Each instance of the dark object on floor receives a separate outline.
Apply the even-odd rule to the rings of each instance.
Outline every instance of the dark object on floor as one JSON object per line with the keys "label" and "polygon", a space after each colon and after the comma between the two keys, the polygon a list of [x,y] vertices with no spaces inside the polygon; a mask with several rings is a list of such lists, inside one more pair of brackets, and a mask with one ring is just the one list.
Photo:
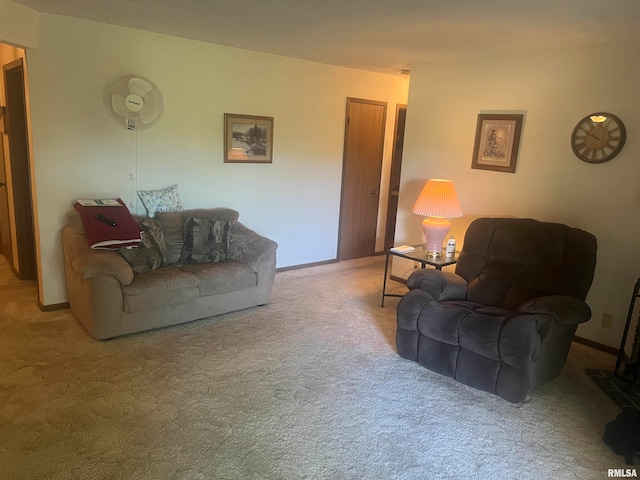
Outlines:
{"label": "dark object on floor", "polygon": [[[634,382],[636,381],[638,372],[638,343],[640,340],[640,329],[636,328],[632,350],[630,357],[626,356],[625,348],[633,314],[635,310],[635,304],[638,297],[640,297],[640,278],[638,278],[635,284],[628,311],[627,319],[626,320],[624,330],[619,349],[614,370],[614,375],[617,375],[623,362],[625,363],[625,369],[624,374],[632,376]],[[628,362],[624,361],[627,357],[630,361]]]}
{"label": "dark object on floor", "polygon": [[616,454],[624,457],[625,461],[629,465],[634,465],[634,455],[640,452],[640,410],[636,409],[622,411],[613,421],[608,423],[605,427],[603,440]]}
{"label": "dark object on floor", "polygon": [[636,384],[629,380],[621,376],[614,375],[612,371],[607,371],[592,369],[586,369],[585,371],[591,379],[595,381],[598,385],[618,406],[625,410],[632,409],[640,409],[640,385]]}
{"label": "dark object on floor", "polygon": [[633,377],[634,381],[637,377],[638,369],[638,364],[636,363],[629,363],[625,362],[624,364],[623,375],[630,377]]}
{"label": "dark object on floor", "polygon": [[470,223],[454,274],[426,268],[413,273],[406,282],[410,290],[398,304],[396,341],[399,354],[443,375],[449,376],[466,385],[496,394],[513,403],[522,402],[540,384],[555,377],[564,365],[577,325],[590,319],[592,313],[584,300],[591,285],[596,261],[597,239],[588,232],[560,224],[513,218],[480,218]]}

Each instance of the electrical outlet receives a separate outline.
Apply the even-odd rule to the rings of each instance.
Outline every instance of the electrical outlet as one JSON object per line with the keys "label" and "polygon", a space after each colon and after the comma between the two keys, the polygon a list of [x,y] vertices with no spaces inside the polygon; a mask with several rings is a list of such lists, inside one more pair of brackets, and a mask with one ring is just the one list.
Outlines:
{"label": "electrical outlet", "polygon": [[602,318],[602,327],[607,328],[611,328],[612,326],[613,321],[613,317],[612,315],[607,313],[603,313]]}

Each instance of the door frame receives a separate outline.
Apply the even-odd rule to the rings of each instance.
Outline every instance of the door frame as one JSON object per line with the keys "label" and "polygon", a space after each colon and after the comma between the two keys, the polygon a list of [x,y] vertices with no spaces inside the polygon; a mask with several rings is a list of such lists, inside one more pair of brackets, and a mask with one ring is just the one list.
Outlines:
{"label": "door frame", "polygon": [[9,194],[8,192],[10,180],[10,175],[7,170],[6,165],[4,138],[4,128],[0,132],[0,170],[0,181],[3,181],[3,185],[0,185],[0,209],[5,210],[0,212],[0,251],[7,261],[9,265],[13,266],[13,247],[12,232],[13,228],[9,202]]}
{"label": "door frame", "polygon": [[[388,199],[387,204],[386,221],[384,239],[384,249],[387,250],[394,246],[397,212],[403,155],[404,135],[406,124],[407,104],[396,104],[396,114],[394,128],[394,133],[391,164],[389,171]],[[400,126],[400,115],[403,111],[403,121]]]}
{"label": "door frame", "polygon": [[[3,65],[3,80],[5,88],[6,115],[5,122],[5,127],[8,137],[9,167],[11,174],[7,179],[7,183],[11,192],[12,201],[8,205],[13,214],[13,228],[16,236],[12,238],[13,252],[17,254],[13,260],[12,268],[20,280],[35,280],[39,279],[38,270],[38,259],[36,239],[36,228],[33,184],[31,158],[31,151],[25,62],[24,58],[20,57]],[[24,164],[15,163],[18,155],[11,155],[16,147],[11,145],[11,117],[12,113],[9,107],[9,86],[6,81],[7,72],[16,69],[20,71],[22,81],[20,86],[24,121],[24,156],[20,159]],[[39,295],[42,290],[39,286]],[[16,270],[16,260],[18,265]]]}
{"label": "door frame", "polygon": [[[336,255],[337,260],[341,262],[340,250],[343,232],[342,228],[345,192],[346,186],[346,173],[347,151],[350,121],[350,107],[352,103],[357,103],[381,106],[384,107],[382,122],[382,130],[380,142],[379,163],[377,167],[379,172],[379,177],[377,187],[377,191],[378,205],[376,211],[376,225],[378,224],[378,220],[380,208],[380,187],[382,179],[382,167],[384,163],[384,143],[386,135],[387,102],[351,97],[347,97],[346,102],[346,107],[344,133],[343,152],[341,187],[340,209],[339,214],[337,250]],[[375,240],[377,240],[377,228],[376,231],[376,237],[374,241],[374,250],[371,254],[375,254]]]}

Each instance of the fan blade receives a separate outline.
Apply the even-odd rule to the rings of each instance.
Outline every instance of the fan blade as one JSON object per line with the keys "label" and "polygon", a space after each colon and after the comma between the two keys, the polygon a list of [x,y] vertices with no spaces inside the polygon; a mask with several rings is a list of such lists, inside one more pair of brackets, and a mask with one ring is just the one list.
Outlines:
{"label": "fan blade", "polygon": [[153,87],[149,82],[138,77],[132,77],[128,82],[128,87],[130,92],[138,95],[142,97],[151,91]]}
{"label": "fan blade", "polygon": [[162,113],[162,109],[160,104],[156,101],[149,101],[145,103],[144,107],[139,113],[140,122],[144,124],[150,124],[154,122]]}
{"label": "fan blade", "polygon": [[125,100],[123,96],[116,93],[111,96],[111,105],[113,110],[117,115],[122,116],[126,116],[128,111],[125,104]]}

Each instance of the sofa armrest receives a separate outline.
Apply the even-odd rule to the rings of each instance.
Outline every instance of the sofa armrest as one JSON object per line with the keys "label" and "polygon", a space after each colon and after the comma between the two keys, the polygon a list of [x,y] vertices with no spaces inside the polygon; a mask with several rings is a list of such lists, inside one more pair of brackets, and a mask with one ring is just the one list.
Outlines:
{"label": "sofa armrest", "polygon": [[83,279],[88,279],[103,276],[113,277],[123,285],[129,285],[135,276],[131,267],[117,252],[109,250],[101,250],[91,249],[88,245],[85,235],[77,232],[74,228],[68,226],[63,229],[63,237],[64,253],[73,270]]}
{"label": "sofa armrest", "polygon": [[585,302],[578,298],[569,296],[558,295],[540,297],[526,301],[517,308],[518,312],[536,314],[546,314],[551,316],[559,323],[565,325],[575,325],[588,321],[591,317],[591,309]]}
{"label": "sofa armrest", "polygon": [[276,242],[260,235],[245,226],[239,222],[235,222],[230,229],[229,252],[229,258],[249,265],[255,272],[259,272],[262,265],[271,261],[275,256],[276,250],[278,246]]}
{"label": "sofa armrest", "polygon": [[453,273],[432,269],[421,269],[411,274],[407,281],[407,285],[409,289],[420,289],[427,293],[435,300],[441,301],[450,300],[463,300],[466,298],[467,282],[461,277]]}

